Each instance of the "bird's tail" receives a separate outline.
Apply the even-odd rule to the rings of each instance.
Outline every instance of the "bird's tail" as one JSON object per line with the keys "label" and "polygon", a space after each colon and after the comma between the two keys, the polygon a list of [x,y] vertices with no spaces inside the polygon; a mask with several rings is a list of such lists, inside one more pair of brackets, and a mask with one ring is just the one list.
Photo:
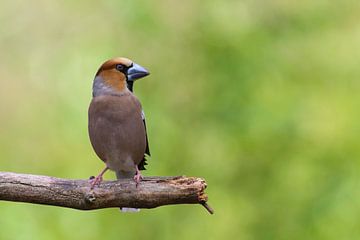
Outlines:
{"label": "bird's tail", "polygon": [[[133,176],[134,178],[135,172],[129,171],[116,171],[116,175],[117,179],[126,179],[131,178],[132,180]],[[123,207],[119,209],[123,212],[130,212],[132,213],[141,211],[139,210],[141,209],[133,208]]]}

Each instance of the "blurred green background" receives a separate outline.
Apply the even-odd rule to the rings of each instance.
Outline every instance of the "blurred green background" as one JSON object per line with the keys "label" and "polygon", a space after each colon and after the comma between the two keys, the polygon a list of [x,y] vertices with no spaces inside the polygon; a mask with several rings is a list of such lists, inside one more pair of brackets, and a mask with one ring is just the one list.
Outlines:
{"label": "blurred green background", "polygon": [[[149,69],[152,75],[136,83],[135,90],[146,112],[152,157],[145,175],[183,175],[204,177],[208,183],[209,202],[217,212],[212,217],[200,206],[192,205],[170,206],[149,210],[143,210],[137,214],[122,214],[116,208],[86,212],[69,209],[8,202],[0,202],[0,239],[269,239],[360,239],[360,163],[359,159],[360,129],[360,4],[356,1],[291,1],[287,0],[265,1],[250,0],[176,1],[70,1],[38,0],[34,1],[8,0],[0,2],[0,171],[40,174],[68,178],[84,179],[96,174],[103,168],[103,164],[94,154],[87,136],[87,110],[91,97],[91,85],[95,73],[102,62],[114,56],[126,56]],[[115,179],[114,173],[107,173],[105,179]]]}

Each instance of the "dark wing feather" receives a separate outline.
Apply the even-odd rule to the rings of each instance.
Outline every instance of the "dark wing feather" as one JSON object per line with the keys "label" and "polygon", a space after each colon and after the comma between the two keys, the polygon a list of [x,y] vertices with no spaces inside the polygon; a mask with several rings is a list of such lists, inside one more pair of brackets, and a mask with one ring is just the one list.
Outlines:
{"label": "dark wing feather", "polygon": [[149,156],[151,156],[149,148],[149,144],[147,132],[146,123],[145,119],[144,117],[143,121],[145,129],[146,137],[146,146],[145,153]]}
{"label": "dark wing feather", "polygon": [[149,143],[147,133],[145,117],[144,116],[143,121],[145,129],[146,141],[146,147],[144,156],[142,160],[138,165],[139,170],[146,170],[145,165],[147,165],[147,158],[146,160],[147,155],[150,156]]}

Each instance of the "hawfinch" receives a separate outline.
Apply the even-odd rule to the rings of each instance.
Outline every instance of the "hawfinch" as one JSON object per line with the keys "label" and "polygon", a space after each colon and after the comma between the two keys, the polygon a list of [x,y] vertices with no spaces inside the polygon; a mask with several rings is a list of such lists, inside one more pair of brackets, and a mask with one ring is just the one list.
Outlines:
{"label": "hawfinch", "polygon": [[88,116],[88,128],[91,144],[97,155],[106,165],[103,171],[91,181],[91,189],[102,181],[103,174],[109,169],[115,172],[118,179],[125,178],[134,178],[137,187],[141,179],[140,171],[145,169],[146,162],[145,155],[150,155],[145,124],[145,119],[141,104],[137,98],[132,92],[133,82],[150,74],[146,69],[126,58],[115,58],[107,61],[101,65],[95,76],[93,84],[92,100],[89,107]]}

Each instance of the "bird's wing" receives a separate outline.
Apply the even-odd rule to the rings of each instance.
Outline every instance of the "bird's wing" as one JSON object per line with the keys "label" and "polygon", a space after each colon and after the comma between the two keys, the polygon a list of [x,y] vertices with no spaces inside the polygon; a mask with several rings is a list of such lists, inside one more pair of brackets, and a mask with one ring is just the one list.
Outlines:
{"label": "bird's wing", "polygon": [[146,164],[147,158],[146,160],[147,155],[150,156],[149,143],[148,138],[146,125],[145,114],[143,110],[142,111],[142,118],[145,130],[146,140],[146,147],[144,156],[142,160],[138,166],[139,169],[142,170],[146,170],[145,165],[147,165],[147,162]]}
{"label": "bird's wing", "polygon": [[146,125],[146,120],[145,115],[143,109],[142,111],[142,117],[144,125],[146,136],[146,147],[145,154],[148,154],[146,155],[151,156],[149,148],[149,144]]}

